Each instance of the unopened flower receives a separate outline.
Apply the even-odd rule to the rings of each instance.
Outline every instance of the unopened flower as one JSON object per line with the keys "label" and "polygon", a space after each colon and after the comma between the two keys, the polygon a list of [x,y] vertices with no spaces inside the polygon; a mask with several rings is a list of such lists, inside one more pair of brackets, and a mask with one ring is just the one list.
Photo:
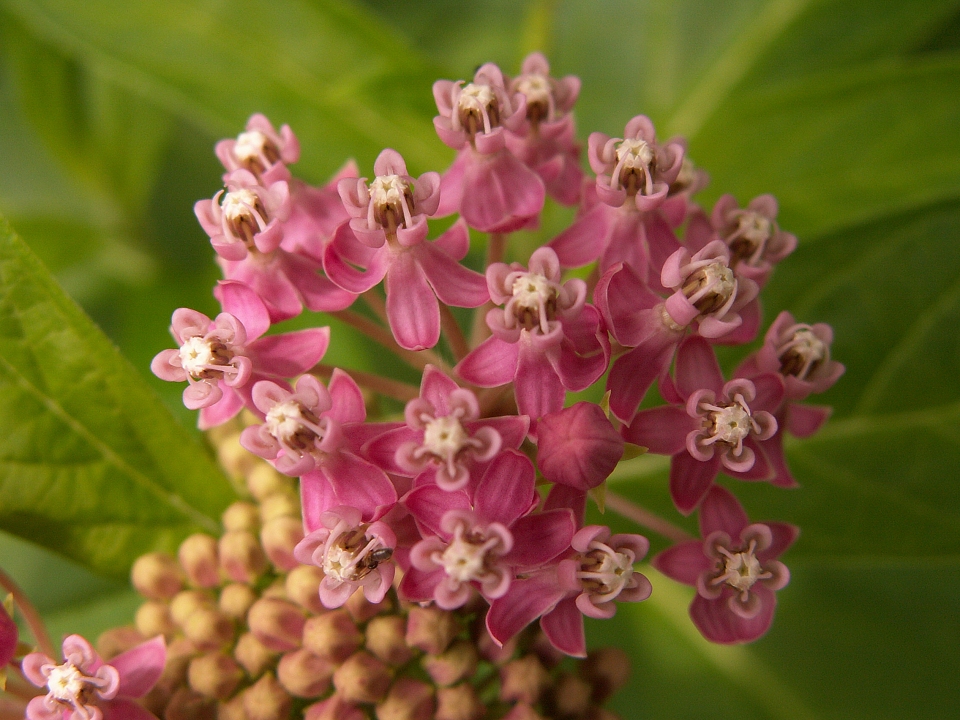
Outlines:
{"label": "unopened flower", "polygon": [[390,588],[396,569],[392,559],[397,540],[389,526],[383,522],[363,523],[360,511],[353,507],[340,506],[324,512],[319,516],[319,527],[308,534],[294,549],[295,557],[302,563],[315,565],[323,570],[324,576],[319,587],[319,597],[325,608],[341,607],[358,588],[362,588],[367,601],[378,604]]}
{"label": "unopened flower", "polygon": [[166,661],[166,650],[163,638],[159,636],[135,647],[105,663],[89,643],[79,635],[70,635],[63,641],[62,650],[65,661],[61,664],[40,652],[28,654],[22,661],[23,673],[32,684],[47,690],[46,695],[34,697],[28,704],[26,714],[27,720],[100,720],[105,717],[121,720],[156,720],[154,715],[135,702],[136,698],[143,697],[159,679]]}
{"label": "unopened flower", "polygon": [[770,627],[776,603],[775,591],[784,587],[789,581],[789,571],[777,558],[793,543],[799,533],[796,527],[783,523],[750,523],[747,515],[732,494],[719,487],[712,487],[704,500],[700,513],[701,539],[678,544],[659,554],[653,560],[654,566],[670,578],[698,588],[690,610],[691,619],[704,636],[710,641],[724,644],[750,642],[762,636]]}
{"label": "unopened flower", "polygon": [[561,270],[555,253],[550,248],[539,248],[531,257],[528,269],[519,264],[494,263],[487,270],[487,281],[492,301],[504,307],[490,309],[485,319],[493,334],[460,362],[454,370],[464,379],[482,387],[493,387],[513,381],[519,410],[533,420],[562,408],[566,390],[576,391],[583,390],[598,379],[606,369],[609,355],[609,344],[597,309],[585,303],[587,287],[582,280],[572,279],[561,284]]}
{"label": "unopened flower", "polygon": [[262,337],[271,324],[268,308],[254,291],[240,283],[227,281],[218,285],[224,310],[213,321],[198,311],[182,308],[173,313],[171,331],[180,348],[160,352],[151,363],[151,370],[161,379],[177,382],[188,381],[182,397],[187,408],[201,410],[199,424],[204,429],[218,425],[233,417],[244,405],[257,412],[250,393],[255,382],[268,379],[279,381],[305,372],[321,360],[329,343],[329,328],[312,328],[285,334]]}
{"label": "unopened flower", "polygon": [[585,491],[598,486],[608,477],[623,456],[624,442],[599,406],[593,403],[581,402],[562,410],[546,415],[538,421],[537,436],[537,465],[547,480]]}

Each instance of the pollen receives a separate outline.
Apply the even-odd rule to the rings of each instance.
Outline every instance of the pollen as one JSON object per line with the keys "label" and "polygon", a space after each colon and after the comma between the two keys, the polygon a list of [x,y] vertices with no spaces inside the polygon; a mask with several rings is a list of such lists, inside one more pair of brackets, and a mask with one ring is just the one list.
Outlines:
{"label": "pollen", "polygon": [[181,367],[190,375],[196,379],[200,378],[202,373],[214,364],[214,354],[210,342],[200,337],[191,337],[180,347],[179,354]]}

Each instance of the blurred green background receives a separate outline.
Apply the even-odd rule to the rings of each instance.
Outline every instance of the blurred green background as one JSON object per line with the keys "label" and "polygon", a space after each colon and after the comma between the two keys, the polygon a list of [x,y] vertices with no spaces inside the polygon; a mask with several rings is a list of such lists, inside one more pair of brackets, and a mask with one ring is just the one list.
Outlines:
{"label": "blurred green background", "polygon": [[[732,482],[753,518],[795,521],[804,532],[785,558],[793,573],[770,634],[748,647],[713,647],[700,640],[685,615],[691,592],[650,572],[656,590],[651,601],[620,609],[614,621],[589,624],[591,642],[625,645],[635,661],[633,681],[613,702],[624,718],[960,718],[960,381],[960,3],[946,0],[721,0],[550,2],[222,1],[0,0],[0,211],[188,428],[196,421],[180,404],[181,387],[148,376],[149,359],[171,344],[167,330],[172,309],[183,306],[216,313],[210,290],[217,276],[211,248],[192,213],[192,204],[217,192],[221,169],[211,150],[216,139],[236,135],[254,111],[295,128],[304,150],[296,174],[322,184],[348,157],[357,159],[363,175],[383,146],[399,149],[413,174],[444,168],[453,155],[434,135],[431,84],[437,78],[469,78],[478,64],[493,60],[511,75],[529,50],[544,50],[556,75],[579,74],[584,84],[576,112],[581,137],[598,130],[616,136],[633,114],[650,114],[661,138],[685,134],[691,158],[712,175],[703,205],[730,191],[742,202],[768,191],[781,200],[780,225],[800,237],[798,252],[779,267],[764,297],[766,323],[784,308],[805,322],[831,322],[836,332],[834,355],[849,371],[821,401],[835,406],[835,417],[818,436],[789,447],[791,466],[803,487],[793,492]],[[97,631],[128,619],[136,602],[121,580],[104,578],[9,534],[1,534],[0,565],[17,578],[49,619],[53,633]],[[103,569],[94,552],[65,543],[70,527],[25,531],[11,507],[19,473],[7,435],[0,442],[0,527]],[[671,517],[664,458],[625,462],[611,480],[614,489]],[[373,370],[379,360],[368,344],[340,340],[328,361]],[[546,240],[571,214],[552,212],[539,237]]]}

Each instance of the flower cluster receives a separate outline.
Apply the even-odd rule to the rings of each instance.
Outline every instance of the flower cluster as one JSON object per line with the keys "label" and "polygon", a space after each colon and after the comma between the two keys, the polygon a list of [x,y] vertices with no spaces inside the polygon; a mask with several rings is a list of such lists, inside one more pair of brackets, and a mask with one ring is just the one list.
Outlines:
{"label": "flower cluster", "polygon": [[[468,641],[506,662],[525,662],[513,652],[538,620],[544,652],[586,657],[583,617],[610,618],[619,602],[643,601],[652,585],[635,567],[649,551],[648,539],[587,522],[586,508],[631,445],[671,456],[670,493],[680,514],[698,513],[703,540],[683,540],[652,559],[658,571],[697,588],[690,615],[703,636],[720,643],[750,642],[766,632],[789,571],[776,558],[795,540],[797,529],[783,523],[751,523],[733,493],[717,484],[717,476],[795,486],[783,455],[784,434],[806,437],[822,426],[830,410],[801,402],[829,388],[844,371],[830,356],[831,328],[780,314],[766,332],[762,345],[725,378],[713,347],[750,344],[761,330],[760,292],[798,241],[777,226],[777,202],[766,194],[743,205],[725,194],[708,213],[693,200],[708,178],[690,162],[683,139],[658,140],[652,121],[637,114],[617,138],[593,132],[585,145],[593,180],[582,171],[573,115],[580,80],[552,77],[545,57],[535,52],[512,79],[491,63],[480,67],[470,82],[441,80],[433,85],[438,139],[458,152],[449,169],[412,176],[398,151],[383,149],[367,178],[351,162],[325,187],[313,187],[290,173],[301,151],[294,132],[255,114],[238,138],[217,143],[225,187],[194,207],[225,277],[213,291],[223,310],[214,318],[184,307],[174,312],[171,331],[178,347],[160,352],[150,367],[163,380],[188,383],[182,397],[204,429],[243,424],[238,443],[294,483],[297,495],[228,511],[225,536],[185,542],[176,573],[160,563],[144,591],[154,604],[137,625],[191,646],[176,667],[189,667],[190,692],[249,713],[284,693],[312,699],[338,689],[306,714],[310,717],[362,717],[357,704],[395,702],[442,716],[434,691],[381,666],[406,667],[408,647],[374,650],[369,629],[380,608],[401,607],[408,645],[416,611],[441,613],[462,630],[474,616]],[[28,678],[51,689],[34,717],[68,704],[76,717],[97,717],[94,707],[146,692],[156,676],[124,685],[125,654],[107,664],[77,639],[64,651],[70,671],[48,659],[23,661]],[[322,363],[330,342],[342,342],[326,326],[277,334],[271,328],[305,309],[334,315],[422,374],[421,385]],[[547,197],[578,210],[572,224],[525,258],[508,241],[512,231],[536,229]],[[307,611],[329,619],[331,637],[349,638],[365,622],[369,651],[315,650],[303,634]],[[596,697],[576,712],[552,709],[547,694],[509,689],[539,673],[505,673],[500,694],[547,716],[585,717]],[[470,266],[471,233],[488,234],[484,267]],[[456,675],[446,690],[467,676],[453,656],[431,666]],[[430,219],[457,214],[456,220],[432,238]],[[288,578],[284,590],[262,591],[271,573]],[[640,407],[655,382],[665,404]],[[477,309],[469,329],[451,308]],[[515,708],[490,717],[528,718]],[[135,652],[154,658],[160,650],[150,644]],[[568,405],[569,392],[594,398]],[[237,622],[250,629],[236,641]],[[426,654],[444,658],[449,645]]]}

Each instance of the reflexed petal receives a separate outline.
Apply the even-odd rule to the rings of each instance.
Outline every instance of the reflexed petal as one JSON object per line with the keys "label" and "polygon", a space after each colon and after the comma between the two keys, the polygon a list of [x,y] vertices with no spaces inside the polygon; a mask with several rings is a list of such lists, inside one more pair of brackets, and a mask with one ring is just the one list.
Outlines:
{"label": "reflexed petal", "polygon": [[537,504],[537,495],[535,489],[535,478],[536,474],[533,464],[526,455],[514,450],[505,450],[489,464],[477,488],[476,495],[476,509],[479,516],[487,522],[499,522],[509,527],[516,519],[528,513]]}
{"label": "reflexed petal", "polygon": [[715,454],[712,458],[706,461],[699,461],[686,452],[681,452],[672,457],[670,473],[670,492],[676,506],[682,514],[688,515],[693,511],[708,492],[719,469],[720,463],[719,454]]}
{"label": "reflexed petal", "polygon": [[512,638],[525,627],[557,604],[565,594],[558,585],[554,574],[549,572],[535,575],[530,578],[515,580],[505,595],[493,601],[486,617],[486,626],[492,638],[501,646]]}
{"label": "reflexed petal", "polygon": [[416,255],[409,250],[395,254],[386,275],[385,287],[386,291],[386,310],[391,330],[400,347],[410,350],[422,350],[434,347],[439,339],[440,329],[440,317],[438,301],[423,272],[416,260]]}
{"label": "reflexed petal", "polygon": [[713,349],[704,338],[694,335],[683,341],[677,351],[676,364],[676,386],[682,396],[687,398],[699,389],[709,389],[719,395],[724,387],[723,377]]}
{"label": "reflexed petal", "polygon": [[623,437],[627,442],[646,447],[652,454],[674,455],[684,450],[687,435],[698,427],[698,420],[690,417],[683,408],[672,406],[662,406],[638,412],[629,426],[623,428]]}
{"label": "reflexed petal", "polygon": [[654,557],[652,561],[653,566],[662,573],[677,581],[688,585],[695,586],[701,573],[713,567],[713,561],[704,554],[702,541],[696,540],[675,545],[663,551]]}
{"label": "reflexed petal", "polygon": [[576,530],[576,524],[572,511],[568,509],[559,509],[529,515],[519,518],[509,527],[514,539],[514,547],[504,558],[504,562],[512,567],[530,569],[537,568],[552,560],[570,548],[570,542]]}
{"label": "reflexed petal", "polygon": [[253,361],[260,372],[285,378],[291,378],[307,371],[320,362],[328,347],[330,338],[330,328],[322,327],[263,337],[253,342],[247,349],[248,355]]}
{"label": "reflexed petal", "polygon": [[404,505],[419,523],[435,534],[447,537],[447,534],[441,531],[442,517],[450,510],[458,510],[469,511],[471,507],[469,498],[464,491],[446,491],[434,485],[427,485],[414,488],[403,500]]}
{"label": "reflexed petal", "polygon": [[470,308],[478,307],[489,300],[489,293],[485,276],[466,268],[434,245],[427,243],[416,248],[416,257],[420,267],[440,301],[447,305]]}
{"label": "reflexed petal", "polygon": [[573,598],[569,598],[558,603],[555,608],[543,616],[540,623],[541,627],[553,646],[562,652],[574,657],[586,657],[586,651],[583,617]]}
{"label": "reflexed petal", "polygon": [[354,380],[345,372],[337,368],[333,371],[329,385],[329,393],[331,404],[329,415],[342,424],[364,422],[366,418],[366,410],[362,393]]}
{"label": "reflexed petal", "polygon": [[492,336],[475,348],[454,368],[454,372],[467,381],[483,387],[495,387],[511,382],[516,374],[519,355],[518,343],[509,343]]}
{"label": "reflexed petal", "polygon": [[166,661],[166,645],[163,636],[158,636],[113,658],[108,662],[119,672],[119,682],[118,695],[128,697],[142,697],[157,683],[163,671]]}
{"label": "reflexed petal", "polygon": [[748,516],[733,494],[719,486],[713,486],[709,491],[704,500],[700,511],[699,520],[702,536],[706,537],[713,532],[720,531],[727,533],[731,538],[737,538],[745,527],[749,524]]}

